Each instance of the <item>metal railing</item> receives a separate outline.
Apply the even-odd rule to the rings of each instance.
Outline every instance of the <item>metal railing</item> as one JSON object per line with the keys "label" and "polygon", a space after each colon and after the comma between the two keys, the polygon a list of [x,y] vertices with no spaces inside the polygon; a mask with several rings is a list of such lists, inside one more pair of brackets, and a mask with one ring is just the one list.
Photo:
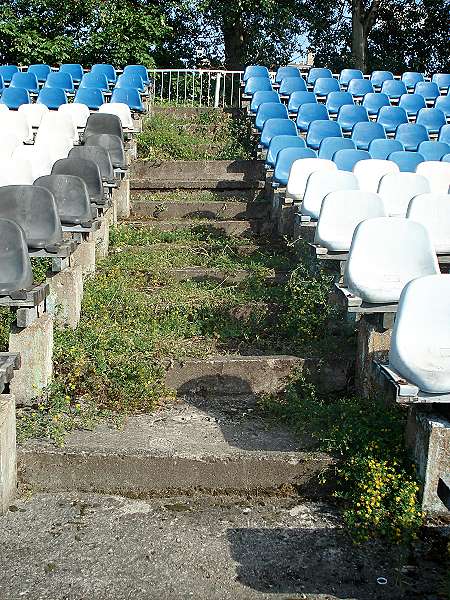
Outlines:
{"label": "metal railing", "polygon": [[149,69],[149,75],[154,80],[152,95],[153,102],[170,103],[188,106],[200,106],[220,108],[241,106],[241,83],[244,71],[209,70],[195,69]]}

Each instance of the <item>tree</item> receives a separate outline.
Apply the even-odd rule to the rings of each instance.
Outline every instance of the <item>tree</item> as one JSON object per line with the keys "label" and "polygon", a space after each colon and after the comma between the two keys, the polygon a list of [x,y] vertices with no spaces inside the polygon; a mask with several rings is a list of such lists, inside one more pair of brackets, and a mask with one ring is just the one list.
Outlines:
{"label": "tree", "polygon": [[360,69],[363,73],[367,72],[368,62],[368,38],[376,22],[380,8],[381,0],[373,0],[367,6],[364,0],[352,0],[352,49],[353,63],[354,67]]}

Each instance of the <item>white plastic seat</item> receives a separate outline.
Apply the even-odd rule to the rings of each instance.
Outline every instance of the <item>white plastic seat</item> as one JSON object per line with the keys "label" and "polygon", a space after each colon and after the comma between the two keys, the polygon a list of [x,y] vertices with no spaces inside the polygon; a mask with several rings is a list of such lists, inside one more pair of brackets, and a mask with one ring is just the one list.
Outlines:
{"label": "white plastic seat", "polygon": [[52,136],[65,137],[75,142],[79,140],[79,134],[70,116],[61,113],[57,111],[49,111],[42,119],[36,137],[37,140],[43,136]]}
{"label": "white plastic seat", "polygon": [[382,199],[375,193],[358,190],[347,190],[332,191],[324,198],[315,234],[315,243],[325,247],[331,251],[340,252],[345,252],[349,250],[355,229],[359,223],[367,219],[386,216]]}
{"label": "white plastic seat", "polygon": [[418,164],[416,169],[416,173],[427,178],[430,184],[431,192],[442,193],[448,194],[450,186],[450,163],[438,161],[425,161]]}
{"label": "white plastic seat", "polygon": [[356,163],[353,169],[353,173],[357,177],[359,184],[359,188],[364,191],[378,193],[379,183],[383,176],[389,173],[399,173],[399,166],[393,161],[377,159],[369,159],[364,161],[360,161]]}
{"label": "white plastic seat", "polygon": [[429,234],[435,250],[439,254],[445,254],[450,253],[450,198],[448,194],[438,193],[429,193],[416,196],[410,201],[407,213],[407,218],[420,223],[425,226]]}
{"label": "white plastic seat", "polygon": [[41,122],[44,115],[50,111],[46,105],[42,104],[32,103],[34,104],[24,104],[19,107],[18,111],[23,114],[24,114],[31,128],[38,128]]}
{"label": "white plastic seat", "polygon": [[[13,131],[7,130],[2,130],[0,133],[0,160],[11,158],[13,152],[17,147],[22,145],[22,141]],[[0,169],[2,169],[2,165],[0,163]]]}
{"label": "white plastic seat", "polygon": [[416,279],[406,285],[401,295],[392,334],[388,365],[411,383],[417,386],[421,391],[433,394],[445,394],[450,392],[450,275],[432,275]]}
{"label": "white plastic seat", "polygon": [[1,186],[8,185],[30,185],[34,182],[31,162],[24,158],[11,158],[2,162],[1,166],[0,183]]}
{"label": "white plastic seat", "polygon": [[61,159],[66,158],[73,147],[73,141],[63,136],[42,134],[40,138],[36,137],[35,147],[40,148],[44,148],[47,152],[52,162],[53,163]]}
{"label": "white plastic seat", "polygon": [[11,133],[22,141],[20,142],[31,142],[33,139],[33,131],[25,115],[21,112],[11,110],[7,112],[0,112],[0,135],[4,135],[7,131]]}
{"label": "white plastic seat", "polygon": [[337,171],[337,167],[332,160],[316,158],[306,158],[296,160],[292,165],[286,191],[286,197],[297,201],[301,201],[304,195],[308,179],[311,174],[316,171]]}
{"label": "white plastic seat", "polygon": [[357,179],[353,174],[347,171],[341,171],[337,170],[327,172],[324,178],[322,171],[314,171],[308,178],[301,208],[301,214],[312,218],[318,220],[323,200],[327,194],[340,190],[356,190],[359,188]]}
{"label": "white plastic seat", "polygon": [[388,173],[382,177],[379,184],[378,193],[382,198],[385,205],[386,212],[390,216],[406,216],[406,214],[410,200],[417,195],[431,192],[430,185],[427,179],[421,175],[415,173],[405,172],[399,172],[397,173]]}
{"label": "white plastic seat", "polygon": [[409,281],[418,277],[439,273],[438,261],[429,235],[425,227],[419,223],[403,218],[380,217],[366,220],[357,226],[354,233],[345,270],[344,283],[351,293],[369,303],[397,303],[403,288]]}
{"label": "white plastic seat", "polygon": [[120,118],[123,129],[125,130],[134,131],[134,125],[131,111],[128,105],[123,103],[106,103],[101,105],[98,112],[117,115]]}
{"label": "white plastic seat", "polygon": [[84,129],[86,125],[88,119],[90,115],[89,107],[81,103],[69,103],[61,105],[58,109],[58,113],[62,114],[69,117],[72,121],[74,125],[77,129]]}
{"label": "white plastic seat", "polygon": [[32,145],[21,145],[15,149],[12,155],[12,160],[24,160],[29,161],[31,165],[33,181],[42,176],[50,174],[53,164],[53,162],[46,148]]}
{"label": "white plastic seat", "polygon": [[0,104],[0,112],[8,112],[9,110],[8,106],[5,104]]}

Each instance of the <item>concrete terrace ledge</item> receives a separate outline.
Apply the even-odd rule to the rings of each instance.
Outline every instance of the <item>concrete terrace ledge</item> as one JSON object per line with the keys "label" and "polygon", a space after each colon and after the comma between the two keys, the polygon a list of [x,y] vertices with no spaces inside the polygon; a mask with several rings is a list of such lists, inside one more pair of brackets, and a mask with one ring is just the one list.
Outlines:
{"label": "concrete terrace ledge", "polygon": [[172,219],[176,220],[197,218],[202,219],[233,220],[250,220],[261,219],[268,220],[269,216],[269,204],[265,202],[243,202],[235,201],[231,202],[223,201],[176,202],[162,201],[146,201],[134,200],[132,204],[132,213],[134,217],[147,217],[158,220],[167,220]]}

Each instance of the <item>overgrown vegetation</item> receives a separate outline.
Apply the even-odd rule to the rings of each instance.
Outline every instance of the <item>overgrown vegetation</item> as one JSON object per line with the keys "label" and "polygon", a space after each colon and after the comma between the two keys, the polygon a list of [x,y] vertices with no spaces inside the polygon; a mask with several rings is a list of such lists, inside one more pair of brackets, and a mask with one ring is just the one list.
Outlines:
{"label": "overgrown vegetation", "polygon": [[138,137],[138,154],[139,158],[151,160],[224,160],[247,159],[255,157],[255,148],[251,140],[249,120],[240,114],[231,115],[215,109],[202,109],[192,114],[186,113],[184,117],[171,112],[157,114],[145,120],[143,131]]}
{"label": "overgrown vegetation", "polygon": [[408,457],[404,441],[405,413],[395,406],[387,405],[381,398],[341,397],[325,398],[318,395],[313,387],[307,384],[299,377],[290,384],[282,395],[266,399],[265,405],[271,414],[282,420],[299,433],[312,435],[317,442],[318,449],[331,453],[338,458],[336,497],[345,503],[344,516],[353,538],[359,543],[379,535],[398,543],[407,543],[414,539],[422,522],[422,515],[418,497],[419,487],[416,481],[413,465]]}

